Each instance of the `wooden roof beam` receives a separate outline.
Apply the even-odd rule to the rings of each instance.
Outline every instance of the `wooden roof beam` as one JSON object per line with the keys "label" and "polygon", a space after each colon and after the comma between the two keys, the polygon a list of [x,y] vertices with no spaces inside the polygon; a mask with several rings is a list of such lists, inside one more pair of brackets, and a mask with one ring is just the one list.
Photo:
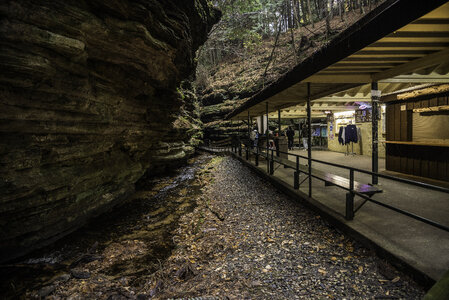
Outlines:
{"label": "wooden roof beam", "polygon": [[400,41],[396,42],[377,42],[372,44],[367,47],[366,48],[366,49],[373,48],[383,48],[387,47],[392,48],[424,48],[428,49],[433,48],[444,48],[449,46],[449,43],[439,42],[403,42]]}
{"label": "wooden roof beam", "polygon": [[[317,107],[312,106],[311,109],[313,111],[321,111],[338,110],[355,110],[359,108],[359,106],[351,105],[352,106],[339,105],[335,105],[335,106]],[[303,110],[299,110],[305,112],[306,107],[304,107]]]}
{"label": "wooden roof beam", "polygon": [[356,62],[358,63],[341,61],[327,68],[329,69],[336,68],[340,68],[353,67],[358,68],[387,67],[387,68],[394,67],[398,65],[398,63],[388,62],[377,62],[373,61],[369,62]]}
{"label": "wooden roof beam", "polygon": [[318,73],[317,75],[313,75],[305,79],[305,82],[318,83],[358,83],[362,84],[371,82],[371,75],[367,73],[368,74],[329,74],[323,73],[325,74]]}
{"label": "wooden roof beam", "polygon": [[380,80],[378,81],[381,83],[449,83],[449,76],[447,75],[437,75],[439,74],[431,75],[421,75],[413,74],[411,75],[402,75],[391,78]]}
{"label": "wooden roof beam", "polygon": [[449,48],[444,50],[440,51],[418,59],[412,61],[398,66],[394,68],[381,72],[372,75],[372,81],[379,81],[385,79],[394,77],[400,75],[414,72],[414,71],[434,65],[437,65],[449,61]]}
{"label": "wooden roof beam", "polygon": [[[395,55],[400,56],[416,57],[417,56],[425,56],[435,51],[429,51],[424,49],[422,50],[407,50],[395,49],[391,49],[389,50],[362,50],[352,55],[355,56],[365,56],[369,55],[378,56],[382,55],[391,56]],[[366,48],[370,47],[371,46],[367,46]]]}
{"label": "wooden roof beam", "polygon": [[449,25],[449,19],[447,18],[421,18],[417,20],[412,22],[411,24],[418,24],[431,25],[436,24]]}
{"label": "wooden roof beam", "polygon": [[401,56],[395,57],[363,57],[359,56],[355,57],[354,56],[350,56],[350,57],[344,59],[339,62],[339,63],[352,62],[387,62],[402,63],[411,61],[412,58],[411,58],[407,56],[399,57]]}
{"label": "wooden roof beam", "polygon": [[397,31],[393,33],[385,37],[388,38],[445,38],[449,37],[449,31]]}
{"label": "wooden roof beam", "polygon": [[332,103],[342,103],[351,102],[364,101],[368,101],[372,98],[368,97],[323,97],[325,98],[321,98],[314,100],[311,101],[313,102]]}

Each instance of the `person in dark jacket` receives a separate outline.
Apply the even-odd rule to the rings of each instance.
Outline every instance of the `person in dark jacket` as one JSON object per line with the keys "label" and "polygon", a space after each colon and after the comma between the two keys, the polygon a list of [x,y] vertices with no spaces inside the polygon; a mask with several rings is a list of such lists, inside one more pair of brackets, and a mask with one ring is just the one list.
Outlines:
{"label": "person in dark jacket", "polygon": [[293,149],[293,145],[294,133],[295,135],[294,131],[291,126],[289,126],[286,133],[288,140],[288,149],[291,150]]}

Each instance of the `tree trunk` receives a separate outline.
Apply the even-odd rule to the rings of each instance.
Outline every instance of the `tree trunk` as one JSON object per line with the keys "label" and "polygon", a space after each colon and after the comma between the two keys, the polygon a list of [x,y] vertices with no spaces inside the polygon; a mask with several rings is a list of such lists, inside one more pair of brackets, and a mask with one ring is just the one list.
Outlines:
{"label": "tree trunk", "polygon": [[293,54],[295,59],[296,64],[298,64],[297,54],[296,49],[294,35],[293,28],[290,28],[291,34],[291,41],[293,50]]}
{"label": "tree trunk", "polygon": [[268,70],[270,64],[273,59],[274,54],[278,41],[280,33],[282,28],[281,23],[282,17],[281,15],[279,22],[278,30],[277,33],[274,46],[273,47],[272,51],[270,55],[270,57],[263,74],[263,82],[265,82],[265,77]]}
{"label": "tree trunk", "polygon": [[309,20],[311,21],[313,29],[315,27],[314,24],[314,19],[312,14],[310,0],[307,0],[307,4],[308,12]]}
{"label": "tree trunk", "polygon": [[330,21],[332,17],[332,8],[333,0],[329,0],[330,4],[330,8],[329,9],[327,2],[324,8],[324,11],[326,15],[326,35],[328,39],[331,35],[332,30],[331,29]]}
{"label": "tree trunk", "polygon": [[319,22],[322,18],[322,12],[319,0],[315,0],[314,2],[315,6],[315,14],[317,17],[317,18]]}
{"label": "tree trunk", "polygon": [[[302,20],[304,23],[308,23],[309,19],[307,15],[306,5],[305,0],[300,0],[301,8],[301,12]],[[300,17],[300,15],[297,16]]]}
{"label": "tree trunk", "polygon": [[300,9],[300,5],[299,0],[294,0],[294,16],[295,16],[294,20],[294,24],[295,28],[299,28],[301,19]]}
{"label": "tree trunk", "polygon": [[290,0],[286,0],[285,14],[287,18],[287,28],[293,28],[292,11],[291,3]]}
{"label": "tree trunk", "polygon": [[342,22],[344,22],[345,6],[345,0],[340,0],[339,5],[339,11],[340,17]]}

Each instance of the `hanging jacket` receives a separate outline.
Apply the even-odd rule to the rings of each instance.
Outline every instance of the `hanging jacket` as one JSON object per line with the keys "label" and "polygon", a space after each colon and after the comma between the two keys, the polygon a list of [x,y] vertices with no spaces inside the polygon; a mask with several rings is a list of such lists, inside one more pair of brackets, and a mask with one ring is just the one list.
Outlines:
{"label": "hanging jacket", "polygon": [[344,127],[342,126],[339,128],[338,139],[339,144],[344,145]]}
{"label": "hanging jacket", "polygon": [[345,129],[345,144],[349,144],[351,142],[357,143],[358,142],[358,138],[357,129],[356,125],[347,125]]}

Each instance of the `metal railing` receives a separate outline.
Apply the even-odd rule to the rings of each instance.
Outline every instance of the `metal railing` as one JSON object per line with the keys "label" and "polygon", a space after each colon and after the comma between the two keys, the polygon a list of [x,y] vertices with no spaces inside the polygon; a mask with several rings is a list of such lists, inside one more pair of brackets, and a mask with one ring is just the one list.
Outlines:
{"label": "metal railing", "polygon": [[[411,212],[407,211],[379,201],[371,198],[373,195],[369,196],[355,189],[355,172],[357,172],[406,184],[449,194],[449,189],[425,183],[384,174],[377,173],[357,168],[338,164],[308,157],[297,154],[285,152],[264,147],[245,147],[246,156],[246,160],[250,160],[250,152],[255,156],[255,165],[259,166],[259,157],[264,157],[267,161],[267,173],[273,175],[275,171],[274,162],[294,169],[293,184],[293,189],[299,189],[300,185],[307,179],[315,178],[328,183],[328,179],[313,174],[314,169],[310,168],[313,161],[314,162],[339,168],[349,170],[349,186],[332,184],[342,189],[347,191],[346,198],[345,213],[344,217],[348,220],[352,220],[355,214],[366,202],[370,202],[427,224],[445,231],[449,232],[449,227]],[[222,149],[225,151],[232,152],[241,157],[242,157],[242,144],[238,145],[231,145]],[[354,209],[354,199],[356,195],[365,200],[358,207]],[[306,160],[309,164],[308,168],[300,169],[300,159]],[[301,182],[299,182],[301,172],[308,176]],[[286,156],[285,161],[277,158],[282,154]],[[293,156],[295,161],[288,160],[288,156]],[[312,197],[312,190],[309,188],[309,197]]]}

